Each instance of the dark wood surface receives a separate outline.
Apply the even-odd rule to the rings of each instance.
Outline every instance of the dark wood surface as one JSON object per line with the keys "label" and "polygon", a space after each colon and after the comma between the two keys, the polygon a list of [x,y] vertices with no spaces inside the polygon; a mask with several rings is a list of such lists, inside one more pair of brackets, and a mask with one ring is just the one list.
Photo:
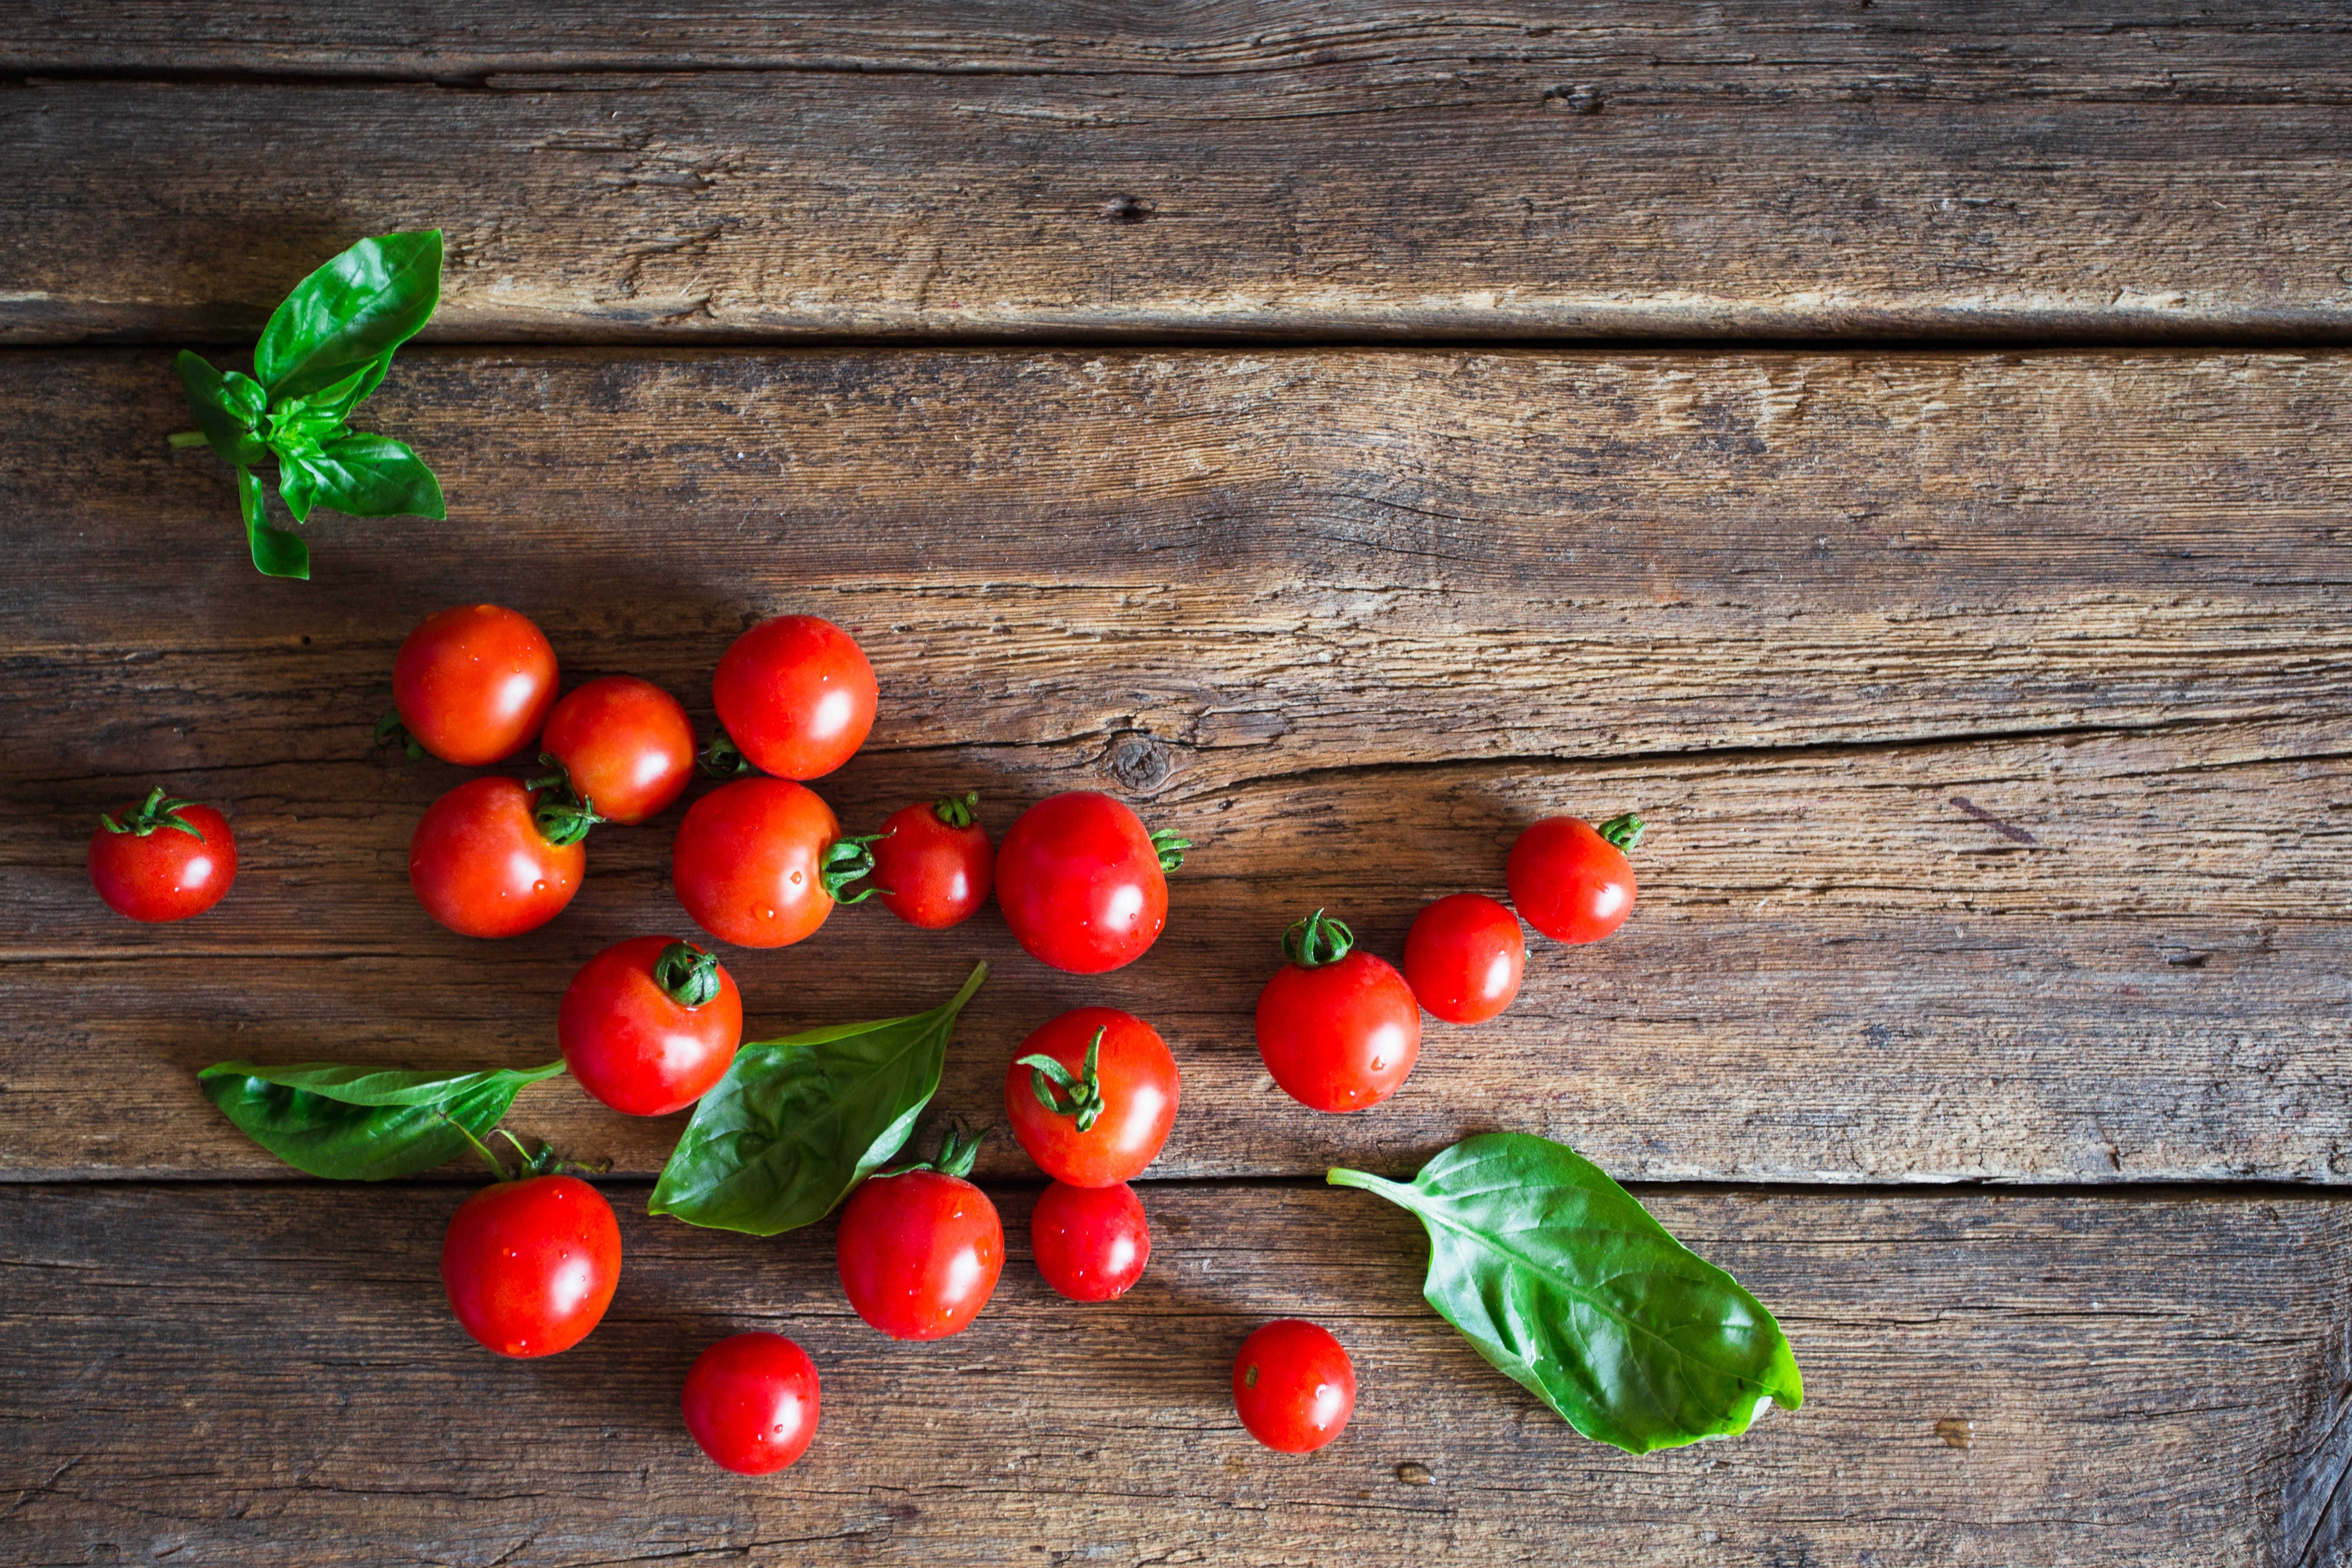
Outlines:
{"label": "dark wood surface", "polygon": [[[0,1563],[1692,1563],[1739,1568],[2050,1563],[2339,1568],[2352,1547],[2352,1061],[2345,534],[2352,64],[2340,7],[1845,5],[850,6],[109,5],[43,0],[0,26]],[[473,598],[515,604],[548,627],[571,681],[624,670],[663,682],[707,721],[709,668],[748,619],[807,609],[856,628],[885,689],[874,742],[822,789],[854,826],[946,788],[980,787],[993,828],[1052,789],[1105,787],[1197,840],[1164,941],[1133,970],[1083,983],[1028,962],[992,913],[938,937],[855,909],[799,949],[730,955],[757,1033],[925,1005],[984,957],[994,970],[951,1050],[941,1107],[986,1116],[1020,1035],[1061,1006],[1111,1000],[1159,1022],[1184,1067],[1186,1109],[1146,1191],[1159,1250],[1130,1299],[1083,1310],[1051,1299],[1026,1258],[1030,1168],[1007,1144],[983,1158],[1013,1247],[998,1300],[964,1337],[923,1350],[882,1342],[840,1300],[828,1225],[765,1244],[643,1217],[677,1120],[623,1122],[559,1079],[518,1104],[517,1127],[612,1160],[629,1263],[612,1319],[565,1357],[508,1364],[466,1342],[441,1304],[434,1261],[467,1173],[364,1190],[293,1179],[219,1122],[189,1075],[222,1057],[480,1065],[546,1061],[562,984],[604,942],[678,925],[663,821],[596,837],[581,900],[530,938],[475,944],[430,925],[404,885],[409,828],[458,771],[369,750],[396,642],[425,612]],[[1317,1180],[1336,1161],[1401,1174],[1462,1133],[1505,1126],[1571,1142],[1641,1190],[1660,1217],[1780,1314],[1809,1396],[1738,1440],[1633,1459],[1580,1439],[1472,1353],[1418,1299],[1422,1242],[1402,1214]],[[229,361],[291,280],[358,235],[430,224],[449,231],[446,307],[365,412],[440,472],[449,521],[314,521],[315,583],[267,583],[246,564],[226,470],[162,439],[185,423],[167,351],[190,341]],[[1497,883],[1502,849],[1531,816],[1645,810],[1637,917],[1598,948],[1534,948],[1521,1002],[1491,1026],[1430,1031],[1407,1090],[1369,1116],[1317,1117],[1270,1088],[1248,1022],[1280,925],[1328,901],[1391,957],[1425,898]],[[824,1369],[824,1435],[785,1477],[744,1484],[695,1455],[675,1412],[682,1369],[709,1339],[755,1325],[792,1333]],[[80,868],[92,816],[161,781],[229,808],[245,858],[230,901],[185,925],[132,929],[95,905]],[[1223,1379],[1246,1330],[1284,1312],[1328,1321],[1364,1374],[1357,1423],[1318,1459],[1279,1459],[1238,1431]],[[1496,351],[1412,339],[1681,341],[1678,348]]]}

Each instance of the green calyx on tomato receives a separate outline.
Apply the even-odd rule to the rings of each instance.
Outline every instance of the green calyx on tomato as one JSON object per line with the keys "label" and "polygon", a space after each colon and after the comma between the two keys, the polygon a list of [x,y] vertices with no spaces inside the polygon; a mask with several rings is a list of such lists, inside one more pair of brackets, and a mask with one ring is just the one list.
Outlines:
{"label": "green calyx on tomato", "polygon": [[1291,963],[1303,969],[1314,969],[1339,962],[1352,951],[1356,941],[1350,927],[1319,909],[1294,924],[1285,933],[1282,944],[1284,954]]}
{"label": "green calyx on tomato", "polygon": [[1018,1058],[1016,1064],[1032,1068],[1031,1088],[1038,1102],[1050,1113],[1073,1117],[1078,1132],[1089,1131],[1106,1107],[1099,1078],[1099,1052],[1107,1029],[1097,1028],[1087,1046],[1081,1074],[1074,1075],[1057,1059],[1039,1052]]}
{"label": "green calyx on tomato", "polygon": [[940,798],[933,806],[934,814],[941,823],[950,827],[959,830],[971,827],[976,820],[979,797],[975,791],[959,797],[952,795]]}
{"label": "green calyx on tomato", "polygon": [[202,840],[204,837],[202,830],[180,816],[182,810],[197,803],[191,800],[167,797],[164,787],[158,785],[141,805],[120,813],[120,817],[101,814],[100,824],[110,834],[129,834],[144,838],[161,828],[175,829]]}
{"label": "green calyx on tomato", "polygon": [[977,1155],[991,1129],[986,1127],[973,1131],[958,1119],[945,1135],[940,1151],[933,1160],[911,1163],[876,1173],[877,1177],[891,1177],[927,1171],[960,1180],[968,1178],[975,1163]]}
{"label": "green calyx on tomato", "polygon": [[663,992],[682,1007],[694,1010],[707,1005],[720,993],[719,956],[684,942],[675,942],[666,948],[656,960],[653,971],[654,980]]}
{"label": "green calyx on tomato", "polygon": [[608,820],[594,810],[593,804],[572,788],[567,768],[549,752],[540,753],[541,765],[553,770],[549,775],[528,781],[525,786],[534,792],[533,823],[550,844],[561,847],[581,842],[593,826]]}
{"label": "green calyx on tomato", "polygon": [[753,765],[722,728],[697,755],[696,762],[698,771],[714,779],[730,779],[749,774],[755,771]]}
{"label": "green calyx on tomato", "polygon": [[592,1165],[559,1159],[551,1143],[541,1141],[534,1151],[504,1126],[492,1128],[493,1135],[505,1138],[520,1158],[520,1164],[511,1173],[484,1138],[478,1137],[445,1111],[442,1118],[465,1137],[467,1142],[489,1167],[499,1182],[510,1182],[555,1173],[587,1175],[605,1174],[611,1168],[610,1159]]}
{"label": "green calyx on tomato", "polygon": [[1183,864],[1183,851],[1193,847],[1192,841],[1181,837],[1173,829],[1161,829],[1150,834],[1150,843],[1157,855],[1160,869],[1164,872],[1179,869]]}
{"label": "green calyx on tomato", "polygon": [[1622,852],[1637,847],[1647,825],[1640,816],[1629,812],[1612,817],[1596,826],[1595,833]]}
{"label": "green calyx on tomato", "polygon": [[877,834],[859,837],[845,837],[825,846],[819,861],[820,878],[826,893],[838,904],[855,905],[880,891],[871,884],[853,895],[844,896],[849,885],[872,877],[876,864],[871,846],[883,836]]}
{"label": "green calyx on tomato", "polygon": [[373,742],[378,746],[399,742],[408,761],[422,761],[426,753],[423,746],[405,726],[398,710],[394,709],[384,713],[373,729]]}

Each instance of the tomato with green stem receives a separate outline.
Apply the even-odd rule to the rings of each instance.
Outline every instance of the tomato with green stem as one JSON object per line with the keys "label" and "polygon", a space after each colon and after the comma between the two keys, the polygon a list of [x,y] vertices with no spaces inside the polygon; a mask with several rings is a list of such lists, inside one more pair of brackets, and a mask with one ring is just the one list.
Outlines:
{"label": "tomato with green stem", "polygon": [[594,679],[562,698],[547,719],[541,742],[545,754],[566,772],[571,787],[606,821],[636,826],[666,809],[682,795],[694,773],[696,752],[692,725],[682,705],[666,690],[634,677],[612,676]]}
{"label": "tomato with green stem", "polygon": [[1579,944],[1602,940],[1619,928],[1632,911],[1637,893],[1636,880],[1625,851],[1637,847],[1645,826],[1642,817],[1627,812],[1595,826],[1577,817],[1558,816],[1541,819],[1525,830],[1512,847],[1507,864],[1507,880],[1512,901],[1527,922],[1556,941]]}
{"label": "tomato with green stem", "polygon": [[1235,1409],[1245,1428],[1262,1444],[1279,1452],[1300,1454],[1318,1450],[1339,1436],[1352,1416],[1358,1386],[1350,1358],[1337,1338],[1320,1326],[1302,1320],[1284,1319],[1265,1324],[1246,1338],[1234,1363],[1233,1388]]}
{"label": "tomato with green stem", "polygon": [[1324,1111],[1353,1112],[1379,1104],[1401,1087],[1417,1061],[1421,1037],[1420,1005],[1403,976],[1382,960],[1356,949],[1350,928],[1319,910],[1291,926],[1283,940],[1287,963],[1264,986],[1256,1006],[1255,1033],[1262,1058],[1276,1083],[1301,1103]]}
{"label": "tomato with green stem", "polygon": [[875,841],[873,879],[878,901],[898,918],[922,930],[947,929],[969,918],[988,900],[993,883],[994,851],[985,829],[977,821],[978,795],[943,797],[933,804],[905,806],[887,818]]}
{"label": "tomato with green stem", "polygon": [[1047,1176],[1077,1187],[1105,1187],[1129,1181],[1150,1165],[1166,1141],[1178,1110],[1181,1078],[1171,1052],[1152,1026],[1125,1012],[1097,1005],[1064,1013],[1029,1035],[1006,1069],[1005,1110],[1017,1141]]}
{"label": "tomato with green stem", "polygon": [[1524,975],[1525,946],[1519,922],[1509,908],[1491,898],[1467,893],[1447,896],[1425,907],[1415,919],[1407,936],[1402,971],[1419,1004],[1434,1016],[1454,1024],[1476,1024],[1500,1015],[1515,998]]}
{"label": "tomato with green stem", "polygon": [[695,1102],[724,1075],[740,1044],[743,1014],[740,991],[715,955],[665,935],[627,940],[596,953],[575,975],[559,1005],[558,1043],[570,1072],[593,1098],[625,1115],[667,1115]]}
{"label": "tomato with green stem", "polygon": [[681,1413],[690,1435],[709,1459],[730,1472],[753,1476],[772,1474],[789,1467],[805,1452],[818,1429],[821,1402],[819,1375],[810,1356],[791,1340],[772,1332],[750,1331],[721,1340],[706,1349],[689,1370],[681,1394]]}
{"label": "tomato with green stem", "polygon": [[226,818],[215,808],[171,796],[159,785],[146,798],[110,816],[101,816],[88,846],[87,867],[93,888],[111,909],[135,921],[152,923],[182,920],[208,910],[228,891],[236,875],[237,856],[234,837]]}
{"label": "tomato with green stem", "polygon": [[502,939],[545,925],[569,904],[585,873],[583,837],[597,819],[592,812],[504,776],[482,776],[463,783],[436,799],[412,836],[410,871],[413,889],[428,914],[459,935]]}
{"label": "tomato with green stem", "polygon": [[527,1156],[521,1175],[509,1177],[488,1150],[468,1134],[469,1140],[501,1178],[462,1204],[446,1232],[440,1270],[451,1308],[467,1333],[503,1357],[533,1358],[557,1353],[576,1344],[600,1323],[617,1287],[622,1241],[611,1205],[592,1184],[557,1171],[550,1150]]}
{"label": "tomato with green stem", "polygon": [[787,615],[759,623],[742,633],[721,658],[713,681],[713,700],[719,721],[742,756],[764,773],[790,780],[808,780],[831,773],[847,761],[866,741],[875,719],[879,689],[870,665],[856,640],[840,627],[813,616]]}
{"label": "tomato with green stem", "polygon": [[1144,1208],[1131,1187],[1123,1182],[1109,1186],[1082,1187],[1057,1181],[1048,1184],[1033,1211],[1031,1231],[1033,1256],[1041,1275],[1057,1293],[1074,1301],[1095,1302],[1117,1299],[1132,1287],[1142,1276],[1150,1255],[1150,1235]]}
{"label": "tomato with green stem", "polygon": [[749,775],[722,785],[689,806],[673,844],[672,876],[677,898],[698,924],[720,940],[752,948],[777,948],[804,940],[821,926],[836,903],[856,904],[875,893],[871,885],[852,893],[850,886],[873,873],[872,837],[845,837],[830,807],[810,789],[790,780]]}
{"label": "tomato with green stem", "polygon": [[989,1197],[967,1180],[981,1140],[950,1133],[938,1161],[871,1176],[859,1185],[843,1209],[837,1231],[837,1268],[845,1294],[863,1321],[895,1340],[932,1341],[965,1329],[988,1301],[1001,1273],[1004,1246],[1001,1219]]}
{"label": "tomato with green stem", "polygon": [[557,697],[558,665],[546,636],[527,617],[503,606],[483,604],[459,606],[430,616],[404,639],[394,659],[393,687],[398,722],[415,743],[444,761],[466,767],[499,763],[524,750],[539,736]]}
{"label": "tomato with green stem", "polygon": [[1165,927],[1169,898],[1165,873],[1181,866],[1190,842],[1167,830],[1149,833],[1132,810],[1100,792],[1082,791],[1052,795],[1029,808],[1014,824],[998,850],[995,867],[996,897],[1007,924],[1026,951],[1050,966],[1075,973],[1100,973],[1131,963],[1150,948]]}

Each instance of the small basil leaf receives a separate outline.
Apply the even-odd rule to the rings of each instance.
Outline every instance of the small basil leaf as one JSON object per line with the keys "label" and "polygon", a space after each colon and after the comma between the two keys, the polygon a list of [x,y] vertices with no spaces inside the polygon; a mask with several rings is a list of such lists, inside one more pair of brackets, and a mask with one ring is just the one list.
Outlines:
{"label": "small basil leaf", "polygon": [[338,424],[347,418],[353,408],[381,384],[388,372],[394,351],[387,350],[363,367],[332,384],[310,395],[302,400],[314,411],[332,417]]}
{"label": "small basil leaf", "polygon": [[907,1017],[830,1026],[782,1039],[743,1045],[721,1081],[702,1098],[654,1189],[647,1209],[697,1225],[768,1236],[813,1223],[826,1215],[856,1184],[899,1152],[937,1089],[955,1018],[986,976],[983,963],[948,1003],[929,1012]]}
{"label": "small basil leaf", "polygon": [[411,515],[438,520],[446,517],[446,505],[435,476],[412,449],[394,437],[354,432],[333,439],[314,454],[281,455],[281,494],[298,486],[305,495],[305,505],[323,505],[356,517]]}
{"label": "small basil leaf", "polygon": [[466,1135],[448,1124],[453,1120],[478,1139],[486,1138],[510,1107],[520,1088],[562,1071],[562,1061],[536,1068],[454,1074],[310,1064],[269,1068],[237,1060],[208,1067],[198,1074],[200,1088],[234,1124],[271,1153],[308,1173],[333,1179],[383,1180],[427,1171],[467,1152]]}
{"label": "small basil leaf", "polygon": [[305,395],[339,383],[394,349],[424,326],[438,302],[444,239],[438,229],[362,239],[302,279],[273,313],[255,349],[256,373],[275,398]]}
{"label": "small basil leaf", "polygon": [[[267,450],[254,432],[259,421],[259,410],[249,406],[233,383],[194,353],[183,350],[174,361],[187,400],[208,446],[227,463],[247,465],[263,458]],[[251,386],[250,379],[236,375],[234,380]]]}
{"label": "small basil leaf", "polygon": [[1465,1140],[1432,1159],[1410,1185],[1340,1168],[1327,1173],[1330,1184],[1370,1190],[1416,1214],[1432,1242],[1424,1298],[1494,1365],[1529,1389],[1586,1436],[1637,1454],[1744,1431],[1770,1402],[1793,1410],[1802,1405],[1802,1381],[1790,1345],[1771,1314],[1727,1274],[1685,1248],[1600,1168],[1562,1145],[1525,1134],[1484,1134]]}
{"label": "small basil leaf", "polygon": [[259,479],[247,466],[237,468],[238,492],[253,563],[266,575],[307,580],[310,575],[307,545],[299,535],[267,523],[266,493]]}

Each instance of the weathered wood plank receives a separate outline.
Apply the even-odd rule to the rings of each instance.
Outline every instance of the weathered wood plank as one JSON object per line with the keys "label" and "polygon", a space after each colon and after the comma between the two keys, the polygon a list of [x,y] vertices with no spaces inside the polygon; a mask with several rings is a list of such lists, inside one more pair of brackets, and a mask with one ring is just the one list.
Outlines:
{"label": "weathered wood plank", "polygon": [[[1480,1361],[1419,1302],[1421,1243],[1412,1221],[1364,1196],[1321,1190],[1182,1185],[1149,1188],[1156,1252],[1146,1279],[1120,1304],[1078,1310],[1046,1293],[1026,1261],[1027,1189],[997,1189],[1013,1252],[995,1301],[963,1336],[931,1347],[890,1344],[849,1315],[833,1276],[830,1225],[767,1243],[644,1219],[641,1187],[615,1187],[627,1261],[612,1316],[581,1349],[541,1363],[499,1363],[462,1338],[439,1299],[436,1250],[457,1194],[443,1190],[16,1188],[0,1191],[0,1328],[16,1348],[0,1382],[0,1484],[16,1494],[0,1529],[17,1562],[576,1563],[725,1555],[955,1564],[1083,1557],[1206,1562],[1785,1563],[2305,1564],[2284,1500],[2332,1413],[2352,1269],[2346,1209],[2330,1202],[1651,1194],[1660,1217],[1776,1308],[1805,1370],[1809,1402],[1731,1442],[1634,1458],[1585,1442]],[[818,1442],[795,1468],[758,1483],[723,1476],[695,1453],[676,1415],[679,1379],[704,1342],[754,1325],[786,1331],[811,1350],[826,1381]],[[1351,1349],[1361,1389],[1349,1432],[1311,1460],[1273,1457],[1238,1430],[1225,1385],[1233,1349],[1256,1321],[1292,1313],[1327,1321]]]}
{"label": "weathered wood plank", "polygon": [[[0,96],[0,342],[249,334],[290,281],[362,233],[441,225],[455,247],[441,338],[1238,333],[1694,336],[2345,334],[2352,321],[2344,168],[2352,155],[2352,81],[2341,11],[2314,4],[2112,14],[2077,4],[2018,22],[1956,5],[1834,11],[1735,7],[1503,5],[1446,17],[1398,6],[938,7],[877,20],[845,5],[754,16],[724,5],[666,8],[659,27],[608,10],[415,5],[229,13],[187,5],[54,6],[0,47],[23,85]],[[407,80],[219,81],[219,72]],[[151,79],[57,79],[59,70]]]}

